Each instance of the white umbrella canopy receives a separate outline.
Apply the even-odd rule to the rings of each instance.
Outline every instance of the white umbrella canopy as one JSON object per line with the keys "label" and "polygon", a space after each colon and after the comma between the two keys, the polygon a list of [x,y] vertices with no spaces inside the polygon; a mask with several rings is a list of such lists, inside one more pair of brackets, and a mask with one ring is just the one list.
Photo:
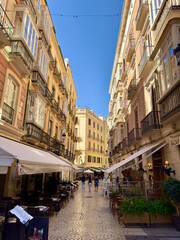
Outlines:
{"label": "white umbrella canopy", "polygon": [[92,171],[88,169],[89,170],[84,171],[84,173],[93,173],[93,171]]}

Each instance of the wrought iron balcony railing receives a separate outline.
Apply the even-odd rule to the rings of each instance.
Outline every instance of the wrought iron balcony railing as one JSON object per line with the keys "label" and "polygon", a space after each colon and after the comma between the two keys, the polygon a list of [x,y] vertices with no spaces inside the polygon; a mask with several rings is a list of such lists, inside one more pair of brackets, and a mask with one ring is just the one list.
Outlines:
{"label": "wrought iron balcony railing", "polygon": [[29,8],[30,9],[33,16],[36,21],[36,13],[34,5],[32,1],[33,0],[21,0],[21,3],[25,3]]}
{"label": "wrought iron balcony railing", "polygon": [[31,138],[38,142],[42,143],[48,146],[49,148],[54,149],[61,152],[64,147],[63,143],[60,141],[54,138],[49,136],[48,133],[46,133],[42,130],[38,128],[38,127],[31,123],[28,123],[26,127],[27,131],[26,135],[23,137],[30,138]]}
{"label": "wrought iron balcony railing", "polygon": [[137,89],[137,79],[132,79],[129,85],[128,90],[128,99],[132,99],[131,98],[133,91]]}
{"label": "wrought iron balcony railing", "polygon": [[32,80],[31,80],[33,84],[37,84],[39,88],[43,91],[44,91],[45,85],[43,78],[41,76],[38,71],[33,71],[32,76]]}
{"label": "wrought iron balcony railing", "polygon": [[46,86],[48,85],[45,85],[44,90],[44,98],[45,96],[48,100],[51,105],[52,103],[52,95],[48,87]]}
{"label": "wrought iron balcony railing", "polygon": [[162,122],[166,120],[172,116],[180,112],[180,84],[170,92],[163,100],[160,104],[160,109],[161,113],[160,115],[161,119],[161,123]]}
{"label": "wrought iron balcony railing", "polygon": [[4,102],[3,104],[2,113],[1,119],[11,124],[13,123],[14,111],[14,109]]}
{"label": "wrought iron balcony railing", "polygon": [[149,132],[154,129],[160,129],[162,127],[160,123],[160,111],[151,111],[141,122],[142,135],[147,134],[145,133]]}
{"label": "wrought iron balcony railing", "polygon": [[122,147],[123,149],[127,147],[128,147],[128,140],[126,136],[122,141]]}
{"label": "wrought iron balcony railing", "polygon": [[9,40],[10,40],[13,34],[14,28],[11,22],[3,8],[1,4],[0,5],[0,29],[2,29],[2,31],[4,34],[8,39]]}
{"label": "wrought iron balcony railing", "polygon": [[31,68],[32,70],[33,61],[30,55],[26,49],[26,48],[22,42],[23,41],[17,40],[12,40],[12,45],[11,49],[10,56],[19,56],[30,72]]}
{"label": "wrought iron balcony railing", "polygon": [[128,134],[128,143],[129,145],[137,141],[141,140],[142,137],[141,130],[140,128],[135,128],[130,132]]}
{"label": "wrought iron balcony railing", "polygon": [[149,59],[154,48],[153,46],[146,46],[145,48],[142,56],[138,66],[139,70],[139,76],[141,75],[146,64]]}

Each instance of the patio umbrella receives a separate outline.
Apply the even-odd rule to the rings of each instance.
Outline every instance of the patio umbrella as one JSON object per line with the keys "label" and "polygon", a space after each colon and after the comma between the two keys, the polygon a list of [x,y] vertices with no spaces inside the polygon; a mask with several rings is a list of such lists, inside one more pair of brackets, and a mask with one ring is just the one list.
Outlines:
{"label": "patio umbrella", "polygon": [[84,171],[84,173],[93,173],[93,171],[92,171],[88,169],[89,170]]}

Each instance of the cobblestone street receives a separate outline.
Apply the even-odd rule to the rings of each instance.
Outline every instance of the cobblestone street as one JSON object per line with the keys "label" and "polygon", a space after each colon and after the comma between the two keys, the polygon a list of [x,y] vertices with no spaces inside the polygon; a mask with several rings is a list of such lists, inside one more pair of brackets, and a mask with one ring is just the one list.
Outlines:
{"label": "cobblestone street", "polygon": [[49,235],[49,240],[173,240],[180,239],[180,233],[175,230],[173,226],[165,227],[152,227],[152,228],[133,226],[135,227],[126,227],[122,224],[123,223],[119,224],[117,219],[113,217],[111,212],[109,208],[109,201],[103,197],[102,192],[101,184],[100,183],[99,191],[95,193],[94,186],[89,194],[87,184],[86,182],[86,187],[82,191],[80,183],[79,190],[75,194],[75,198],[70,200],[68,204],[59,212],[57,216],[50,218]]}
{"label": "cobblestone street", "polygon": [[124,228],[120,226],[117,220],[113,218],[108,206],[108,200],[103,198],[101,186],[98,192],[94,192],[94,186],[89,194],[87,184],[86,182],[86,187],[82,190],[80,185],[78,190],[75,194],[75,198],[69,202],[67,206],[58,213],[57,218],[56,216],[50,219],[49,236],[49,240],[84,240],[93,239],[104,240],[108,239],[117,240],[125,240],[124,236],[126,232]]}

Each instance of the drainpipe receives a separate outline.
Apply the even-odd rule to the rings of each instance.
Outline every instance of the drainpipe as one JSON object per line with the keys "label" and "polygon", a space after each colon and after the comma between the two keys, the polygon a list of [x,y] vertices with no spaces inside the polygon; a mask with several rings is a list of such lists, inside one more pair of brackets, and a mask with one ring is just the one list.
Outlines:
{"label": "drainpipe", "polygon": [[24,116],[23,121],[23,125],[22,130],[24,131],[25,126],[26,114],[27,108],[27,104],[29,92],[30,79],[30,75],[29,78],[27,89],[26,99],[25,106]]}

